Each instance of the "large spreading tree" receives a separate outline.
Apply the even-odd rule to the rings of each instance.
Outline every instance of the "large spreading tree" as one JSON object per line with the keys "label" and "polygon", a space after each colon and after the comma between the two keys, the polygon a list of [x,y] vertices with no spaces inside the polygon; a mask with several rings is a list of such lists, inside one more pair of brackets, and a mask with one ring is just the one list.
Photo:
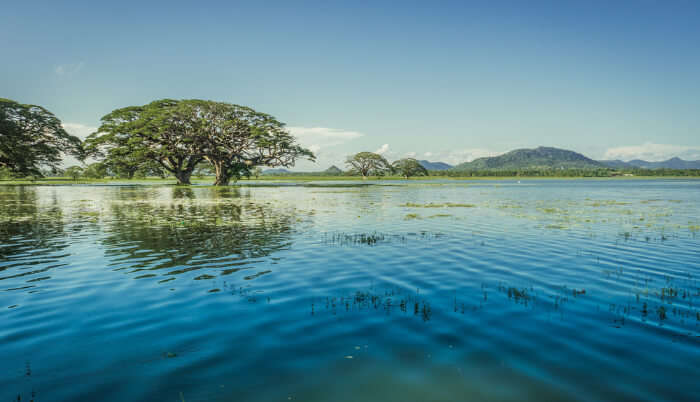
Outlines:
{"label": "large spreading tree", "polygon": [[292,167],[297,158],[304,157],[313,160],[314,156],[310,151],[299,146],[292,135],[284,129],[284,125],[271,116],[246,107],[220,102],[197,100],[172,100],[166,99],[153,102],[144,106],[135,106],[119,109],[102,118],[102,126],[87,140],[88,148],[93,154],[103,156],[108,164],[118,166],[140,166],[147,161],[154,160],[177,178],[179,184],[189,184],[191,175],[201,161],[208,161],[212,165],[216,178],[215,185],[227,185],[231,179],[247,175],[256,165]]}
{"label": "large spreading tree", "polygon": [[429,174],[426,168],[421,165],[419,161],[413,158],[406,158],[397,160],[392,163],[393,170],[399,174],[407,179],[412,176],[428,176]]}
{"label": "large spreading tree", "polygon": [[370,152],[361,152],[356,154],[352,155],[347,158],[346,163],[352,170],[360,174],[365,180],[368,176],[373,175],[380,176],[392,171],[392,167],[386,159],[379,154]]}
{"label": "large spreading tree", "polygon": [[202,135],[201,140],[204,145],[202,151],[205,159],[211,163],[216,176],[215,185],[227,185],[232,178],[239,179],[243,176],[250,176],[253,168],[258,166],[279,167],[291,167],[299,157],[314,160],[313,153],[297,144],[295,138],[285,129],[283,124],[270,115],[258,112],[250,108],[228,103],[196,100],[187,102],[202,119]]}
{"label": "large spreading tree", "polygon": [[80,139],[67,133],[58,118],[46,109],[40,106],[19,103],[8,99],[0,98],[0,169],[8,170],[14,174],[28,176],[42,176],[42,168],[57,171],[64,155],[70,155],[82,159],[83,153]]}
{"label": "large spreading tree", "polygon": [[178,180],[178,184],[190,184],[190,178],[197,164],[204,159],[199,140],[200,132],[197,126],[200,122],[197,117],[190,114],[188,108],[182,108],[181,101],[166,99],[155,101],[143,106],[131,106],[115,110],[101,119],[102,124],[96,132],[90,135],[86,141],[86,148],[91,155],[104,157],[105,164],[136,171],[149,161],[155,161]]}

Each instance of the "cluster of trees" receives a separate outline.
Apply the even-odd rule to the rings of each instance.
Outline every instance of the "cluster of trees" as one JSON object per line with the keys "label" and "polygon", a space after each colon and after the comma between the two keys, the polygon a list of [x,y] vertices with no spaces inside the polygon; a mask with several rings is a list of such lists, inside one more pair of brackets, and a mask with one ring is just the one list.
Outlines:
{"label": "cluster of trees", "polygon": [[108,174],[128,178],[154,175],[163,177],[168,174],[174,176],[180,184],[190,184],[191,175],[206,172],[215,174],[215,185],[226,185],[233,179],[260,174],[259,165],[291,167],[299,157],[314,160],[313,153],[299,145],[283,124],[270,115],[242,106],[227,103],[194,99],[184,100],[162,99],[140,106],[131,106],[115,110],[102,118],[100,127],[83,142],[65,132],[59,119],[45,109],[34,105],[23,105],[7,99],[0,99],[0,171],[20,176],[43,176],[46,168],[57,171],[63,155],[72,155],[82,161],[90,157],[99,161],[85,167],[73,166],[65,172],[72,177],[100,178]]}
{"label": "cluster of trees", "polygon": [[350,168],[350,174],[359,174],[365,179],[370,176],[381,176],[389,174],[397,174],[406,178],[414,176],[426,176],[430,173],[415,159],[411,158],[400,159],[390,164],[381,154],[369,152],[362,152],[349,156],[346,161],[346,165]]}
{"label": "cluster of trees", "polygon": [[[131,106],[115,110],[101,118],[101,126],[83,142],[78,138],[67,133],[58,118],[41,106],[23,104],[7,99],[0,98],[0,178],[13,177],[40,177],[62,173],[75,179],[80,177],[103,178],[108,175],[127,178],[152,176],[163,177],[173,175],[180,184],[189,184],[192,176],[215,175],[215,185],[227,185],[230,181],[262,174],[259,166],[278,167],[292,167],[299,158],[315,160],[313,153],[299,145],[283,124],[270,115],[258,112],[248,107],[227,103],[193,99],[184,100],[162,99],[140,106]],[[522,176],[605,177],[623,174],[639,176],[700,176],[700,170],[654,169],[627,169],[589,168],[551,169],[536,169],[449,170],[431,171],[431,175],[448,176]],[[390,163],[379,153],[361,152],[347,157],[348,173],[364,177],[395,174],[408,178],[414,176],[425,176],[430,173],[414,158],[404,158]],[[64,155],[71,155],[83,163],[87,158],[96,159],[94,163],[81,166],[72,166],[61,173],[60,166]],[[334,167],[327,174],[344,174],[339,168]]]}
{"label": "cluster of trees", "polygon": [[0,173],[4,176],[41,177],[48,173],[55,172],[59,170],[63,155],[72,155],[80,159],[84,159],[84,153],[80,139],[67,133],[64,129],[59,119],[46,109],[40,106],[19,103],[8,99],[0,98]]}
{"label": "cluster of trees", "polygon": [[134,106],[118,109],[103,117],[99,129],[88,137],[84,144],[86,155],[100,157],[117,171],[135,172],[141,169],[162,169],[175,177],[179,184],[189,184],[192,174],[202,162],[208,163],[215,176],[215,185],[228,185],[230,180],[252,175],[256,165],[292,167],[298,158],[314,159],[313,153],[297,144],[293,136],[286,131],[283,124],[270,115],[258,112],[247,107],[221,102],[198,100],[181,100],[163,99],[141,106]]}

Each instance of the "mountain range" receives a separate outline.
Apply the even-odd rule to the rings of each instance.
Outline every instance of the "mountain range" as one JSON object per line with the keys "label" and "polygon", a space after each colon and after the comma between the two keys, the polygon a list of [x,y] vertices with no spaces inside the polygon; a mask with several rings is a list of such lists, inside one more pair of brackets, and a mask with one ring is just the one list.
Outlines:
{"label": "mountain range", "polygon": [[637,159],[626,162],[619,160],[605,160],[599,161],[609,167],[619,169],[632,168],[655,169],[700,169],[700,161],[688,161],[675,157],[664,161],[652,162]]}
{"label": "mountain range", "polygon": [[597,169],[606,168],[607,166],[600,162],[589,158],[579,153],[572,151],[550,147],[540,147],[533,149],[519,149],[511,151],[502,155],[491,157],[484,157],[460,164],[454,167],[453,170],[458,171],[489,170],[545,169]]}
{"label": "mountain range", "polygon": [[[594,160],[576,152],[558,148],[541,146],[533,149],[517,149],[498,156],[480,158],[454,166],[443,162],[432,162],[425,160],[419,160],[420,164],[428,170],[437,171],[447,170],[458,171],[504,170],[569,169],[632,169],[636,168],[649,169],[700,169],[700,161],[688,161],[675,157],[665,161],[655,162],[640,160],[632,160],[627,162],[620,160]],[[282,168],[264,170],[263,175],[284,175],[293,174],[289,170]],[[343,171],[334,165],[320,173],[328,175],[342,175]]]}
{"label": "mountain range", "polygon": [[420,160],[418,161],[425,169],[430,170],[435,170],[433,171],[443,170],[447,170],[453,168],[453,166],[449,164],[442,162],[432,162],[425,160]]}

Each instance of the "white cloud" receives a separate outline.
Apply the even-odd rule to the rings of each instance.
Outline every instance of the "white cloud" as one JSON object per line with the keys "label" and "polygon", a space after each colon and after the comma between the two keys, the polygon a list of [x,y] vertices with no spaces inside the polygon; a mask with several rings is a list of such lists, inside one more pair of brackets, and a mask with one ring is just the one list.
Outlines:
{"label": "white cloud", "polygon": [[425,158],[429,158],[430,161],[435,162],[443,162],[455,165],[465,162],[469,162],[478,158],[500,155],[504,152],[500,152],[486,149],[474,148],[469,149],[461,149],[446,151],[426,152],[423,154]]}
{"label": "white cloud", "polygon": [[84,66],[84,62],[80,62],[71,64],[67,64],[55,65],[54,70],[55,74],[59,75],[59,76],[76,74],[82,70]]}
{"label": "white cloud", "polygon": [[389,149],[389,144],[383,144],[380,148],[375,151],[376,154],[382,155],[386,153]]}
{"label": "white cloud", "polygon": [[618,159],[626,161],[636,159],[640,159],[648,161],[661,161],[669,159],[673,157],[679,157],[688,160],[700,160],[700,146],[687,146],[664,144],[657,144],[648,142],[640,145],[633,145],[610,148],[605,152],[604,159]]}
{"label": "white cloud", "polygon": [[309,146],[305,144],[316,144],[321,147],[326,147],[339,145],[363,136],[364,134],[354,131],[323,127],[310,127],[290,126],[286,128],[293,135],[303,144]]}
{"label": "white cloud", "polygon": [[68,133],[78,137],[84,140],[86,137],[97,130],[97,127],[90,126],[79,123],[62,123],[63,127]]}
{"label": "white cloud", "polygon": [[288,126],[287,128],[290,133],[295,136],[301,145],[311,150],[316,155],[316,163],[300,160],[293,170],[312,170],[325,169],[334,164],[342,168],[346,152],[334,147],[336,147],[357,139],[364,136],[364,134],[356,131],[324,127],[314,127]]}
{"label": "white cloud", "polygon": [[417,152],[407,152],[405,155],[406,157],[411,158],[415,158],[417,154],[415,153]]}

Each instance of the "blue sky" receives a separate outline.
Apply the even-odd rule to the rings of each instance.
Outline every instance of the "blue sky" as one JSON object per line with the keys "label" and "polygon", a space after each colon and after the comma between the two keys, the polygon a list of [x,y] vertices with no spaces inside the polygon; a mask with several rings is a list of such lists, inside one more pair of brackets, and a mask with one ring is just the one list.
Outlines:
{"label": "blue sky", "polygon": [[341,164],[347,154],[363,150],[382,151],[390,160],[405,156],[456,163],[517,148],[544,145],[573,149],[595,158],[642,158],[657,160],[678,155],[687,159],[700,158],[700,1],[626,1],[342,2],[192,2],[115,2],[41,1],[4,3],[0,13],[0,96],[49,107],[74,134],[85,135],[98,125],[100,117],[119,107],[145,103],[158,98],[204,98],[246,105],[271,114],[287,124],[300,141],[318,153],[318,164],[298,163],[297,169],[324,169],[333,163]]}

